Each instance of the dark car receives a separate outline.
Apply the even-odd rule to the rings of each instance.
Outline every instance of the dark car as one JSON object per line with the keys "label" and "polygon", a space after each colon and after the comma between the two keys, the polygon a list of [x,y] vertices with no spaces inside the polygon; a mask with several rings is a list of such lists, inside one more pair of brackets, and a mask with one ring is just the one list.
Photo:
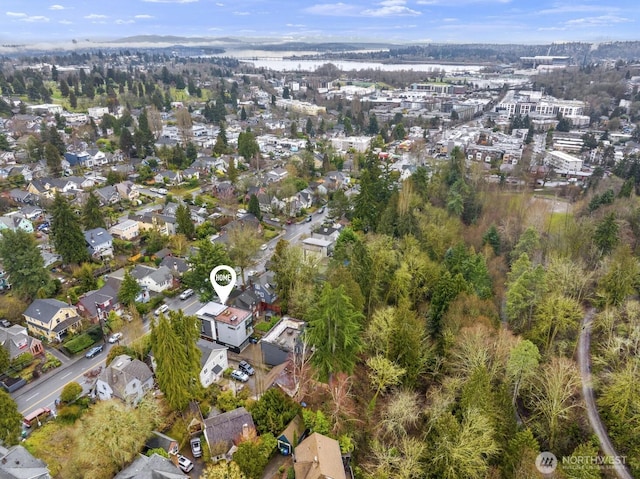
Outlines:
{"label": "dark car", "polygon": [[255,370],[254,369],[248,362],[243,360],[239,362],[239,366],[238,366],[240,370],[250,376],[254,375],[255,374]]}
{"label": "dark car", "polygon": [[86,358],[92,358],[103,351],[104,346],[102,345],[98,345],[100,346],[96,346],[90,349],[85,355]]}

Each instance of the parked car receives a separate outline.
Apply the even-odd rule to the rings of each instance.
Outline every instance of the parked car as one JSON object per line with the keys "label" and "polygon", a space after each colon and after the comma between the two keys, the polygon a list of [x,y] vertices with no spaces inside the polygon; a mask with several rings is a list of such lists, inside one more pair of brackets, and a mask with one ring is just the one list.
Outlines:
{"label": "parked car", "polygon": [[190,440],[191,449],[194,457],[194,458],[198,458],[202,456],[202,452],[201,441],[199,437],[195,437]]}
{"label": "parked car", "polygon": [[312,216],[310,215],[306,217],[306,222],[311,222],[312,220]]}
{"label": "parked car", "polygon": [[249,376],[245,373],[239,370],[234,370],[231,374],[232,379],[234,379],[242,382],[246,382],[249,380]]}
{"label": "parked car", "polygon": [[103,351],[104,346],[102,345],[98,345],[100,346],[96,346],[90,349],[85,355],[86,358],[92,358]]}
{"label": "parked car", "polygon": [[256,275],[257,275],[257,271],[253,270],[249,270],[247,273],[248,278],[249,277],[252,277]]}
{"label": "parked car", "polygon": [[186,473],[190,472],[194,467],[194,465],[187,457],[180,455],[178,457],[178,465],[181,470]]}
{"label": "parked car", "polygon": [[163,304],[155,310],[154,314],[157,316],[158,316],[161,314],[166,313],[169,309],[168,305],[164,304]]}
{"label": "parked car", "polygon": [[268,248],[268,244],[265,243],[260,246],[260,250],[263,251],[267,250]]}
{"label": "parked car", "polygon": [[3,320],[0,320],[0,325],[5,328],[8,328],[12,326],[12,323],[9,321],[5,319],[1,319]]}
{"label": "parked car", "polygon": [[190,289],[187,289],[180,294],[179,297],[182,300],[184,300],[188,298],[194,294],[194,290],[189,288]]}
{"label": "parked car", "polygon": [[243,372],[250,376],[254,375],[255,374],[255,370],[254,369],[248,362],[243,360],[244,361],[240,361],[239,365],[239,369]]}
{"label": "parked car", "polygon": [[112,334],[109,339],[108,342],[113,344],[114,343],[118,342],[123,336],[123,333],[121,332],[117,332],[113,334]]}

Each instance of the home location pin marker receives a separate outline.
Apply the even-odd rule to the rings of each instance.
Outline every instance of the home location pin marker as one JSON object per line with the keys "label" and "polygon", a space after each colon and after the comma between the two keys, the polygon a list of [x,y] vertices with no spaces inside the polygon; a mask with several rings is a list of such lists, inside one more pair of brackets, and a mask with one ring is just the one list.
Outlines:
{"label": "home location pin marker", "polygon": [[214,289],[220,300],[220,303],[225,304],[228,299],[230,294],[234,287],[236,282],[236,273],[234,269],[227,265],[219,265],[212,270],[210,274],[210,280]]}

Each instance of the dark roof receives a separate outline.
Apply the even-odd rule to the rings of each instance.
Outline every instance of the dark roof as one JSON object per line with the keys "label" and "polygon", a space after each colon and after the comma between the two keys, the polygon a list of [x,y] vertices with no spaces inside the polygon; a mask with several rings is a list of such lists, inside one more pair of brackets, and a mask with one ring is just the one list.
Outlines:
{"label": "dark roof", "polygon": [[243,426],[247,426],[249,430],[256,429],[251,415],[243,406],[234,410],[211,417],[204,420],[205,426],[205,434],[208,444],[212,447],[216,444],[224,442],[229,450],[233,444],[238,442],[243,433]]}
{"label": "dark roof", "polygon": [[36,299],[31,303],[24,313],[25,317],[36,319],[45,323],[49,323],[61,308],[71,307],[68,304],[56,299],[48,298],[46,299]]}
{"label": "dark roof", "polygon": [[214,342],[209,341],[204,339],[199,339],[197,342],[197,346],[201,353],[200,363],[203,368],[214,350],[218,351],[223,349],[227,349],[226,347]]}
{"label": "dark roof", "polygon": [[189,265],[186,260],[178,257],[167,256],[161,261],[160,266],[164,266],[168,268],[168,269],[172,271],[176,271],[181,274],[185,272],[189,269]]}

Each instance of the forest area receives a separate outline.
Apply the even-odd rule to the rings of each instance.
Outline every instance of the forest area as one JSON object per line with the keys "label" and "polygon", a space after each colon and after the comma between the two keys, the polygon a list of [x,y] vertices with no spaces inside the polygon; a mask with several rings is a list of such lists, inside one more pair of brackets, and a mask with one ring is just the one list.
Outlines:
{"label": "forest area", "polygon": [[[353,226],[341,232],[331,264],[324,270],[302,259],[300,250],[281,241],[272,262],[283,304],[292,316],[308,318],[307,342],[315,350],[310,360],[326,388],[311,380],[305,382],[308,403],[319,407],[330,421],[333,436],[351,438],[357,477],[370,478],[515,478],[540,477],[534,461],[541,451],[552,451],[558,458],[601,454],[588,422],[580,392],[581,380],[576,361],[577,341],[585,311],[597,307],[592,350],[598,402],[615,445],[638,475],[640,398],[637,381],[640,304],[636,297],[640,268],[636,255],[640,231],[640,203],[618,177],[599,182],[572,205],[552,196],[541,198],[468,179],[463,155],[455,150],[448,163],[429,175],[424,167],[398,188],[375,157],[362,158],[361,189],[349,214]],[[560,464],[555,477],[588,478],[603,477],[603,470],[569,468]],[[345,210],[343,200],[335,196],[330,203],[335,215]]]}

